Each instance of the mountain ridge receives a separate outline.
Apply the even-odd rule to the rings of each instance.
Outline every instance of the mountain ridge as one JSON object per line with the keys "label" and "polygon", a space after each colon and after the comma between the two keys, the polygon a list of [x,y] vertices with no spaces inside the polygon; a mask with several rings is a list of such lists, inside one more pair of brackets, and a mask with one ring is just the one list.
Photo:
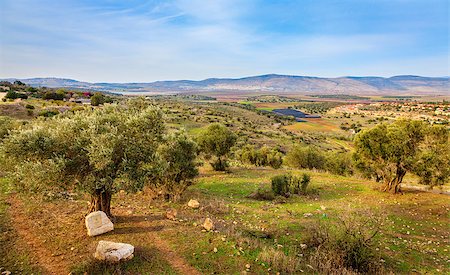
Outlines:
{"label": "mountain ridge", "polygon": [[331,78],[308,76],[269,74],[261,75],[238,78],[210,78],[202,80],[171,80],[148,82],[115,83],[101,82],[95,83],[80,81],[68,78],[58,78],[54,77],[18,79],[14,78],[0,79],[4,81],[10,81],[19,80],[32,86],[43,86],[53,88],[64,88],[122,93],[151,93],[155,94],[176,93],[204,93],[227,92],[239,93],[271,92],[277,94],[350,94],[359,95],[370,94],[374,95],[395,94],[434,95],[441,94],[450,95],[450,77],[426,77],[414,75],[399,75],[390,77],[368,76],[347,76]]}

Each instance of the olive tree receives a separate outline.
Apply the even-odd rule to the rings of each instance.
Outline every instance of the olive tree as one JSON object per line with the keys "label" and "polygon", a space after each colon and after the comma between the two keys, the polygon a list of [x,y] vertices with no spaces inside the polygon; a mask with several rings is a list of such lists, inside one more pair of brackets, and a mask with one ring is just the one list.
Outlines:
{"label": "olive tree", "polygon": [[200,134],[197,138],[197,141],[201,149],[206,155],[207,158],[211,158],[211,154],[217,158],[210,163],[216,171],[223,171],[226,169],[227,165],[226,157],[229,153],[232,146],[236,143],[237,137],[232,131],[225,126],[218,123],[214,123],[210,125],[203,131]]}
{"label": "olive tree", "polygon": [[[401,184],[404,177],[407,172],[411,172],[416,174],[421,178],[421,182],[427,184],[441,184],[447,180],[449,175],[448,168],[449,164],[448,151],[448,132],[440,126],[431,126],[422,121],[406,120],[398,120],[391,124],[381,124],[369,129],[361,131],[355,138],[355,151],[354,158],[357,163],[357,167],[368,171],[379,179],[383,181],[382,191],[397,193],[401,192]],[[444,153],[437,152],[441,149]],[[444,164],[448,164],[442,167],[438,167]]]}
{"label": "olive tree", "polygon": [[188,186],[192,185],[192,179],[199,174],[198,173],[196,158],[197,156],[197,144],[189,138],[185,133],[179,132],[168,137],[166,141],[158,150],[159,151],[163,161],[163,176],[159,178],[157,184],[160,188],[166,199],[177,201]]}
{"label": "olive tree", "polygon": [[[64,116],[60,115],[50,119],[41,119],[34,122],[31,126],[12,131],[5,139],[1,149],[12,164],[10,175],[15,178],[19,188],[31,191],[41,191],[47,188],[77,188],[87,192],[91,195],[90,211],[101,210],[111,217],[110,206],[112,194],[118,190],[136,191],[141,189],[147,184],[160,182],[167,171],[175,171],[180,168],[179,163],[164,163],[165,159],[160,153],[160,148],[165,138],[165,129],[161,111],[157,108],[151,106],[143,108],[129,106],[110,106],[100,109],[90,110]],[[182,174],[182,179],[194,177],[195,173]],[[184,159],[188,164],[194,159],[191,155]],[[184,152],[178,152],[175,144],[172,151],[183,156]]]}

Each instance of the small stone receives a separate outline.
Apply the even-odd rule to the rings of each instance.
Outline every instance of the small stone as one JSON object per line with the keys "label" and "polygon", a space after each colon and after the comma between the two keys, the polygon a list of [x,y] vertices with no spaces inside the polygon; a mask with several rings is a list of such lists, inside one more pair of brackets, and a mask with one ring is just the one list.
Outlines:
{"label": "small stone", "polygon": [[302,243],[301,245],[300,243],[300,248],[302,249],[306,249],[307,247],[307,245]]}
{"label": "small stone", "polygon": [[251,265],[249,264],[247,264],[245,265],[246,269],[250,269]]}
{"label": "small stone", "polygon": [[195,209],[199,208],[200,204],[197,200],[195,200],[191,199],[188,203],[188,206],[194,209]]}
{"label": "small stone", "polygon": [[118,243],[107,241],[99,241],[94,256],[98,260],[110,262],[118,262],[122,260],[129,260],[133,258],[134,248],[132,245],[123,243]]}
{"label": "small stone", "polygon": [[193,224],[194,228],[195,227],[198,225],[195,221]]}
{"label": "small stone", "polygon": [[165,215],[167,219],[172,220],[176,220],[177,214],[177,210],[172,208],[168,208],[170,209],[167,209]]}
{"label": "small stone", "polygon": [[73,251],[75,250],[75,247],[71,247],[70,250]]}
{"label": "small stone", "polygon": [[86,216],[85,221],[86,226],[87,230],[87,234],[90,236],[94,236],[102,234],[113,230],[114,229],[114,225],[113,224],[106,215],[103,211],[95,211],[97,212],[93,212]]}
{"label": "small stone", "polygon": [[321,205],[320,208],[322,210],[326,210],[327,208],[325,206]]}
{"label": "small stone", "polygon": [[306,218],[311,217],[314,215],[311,213],[305,213],[303,216]]}
{"label": "small stone", "polygon": [[215,226],[213,222],[210,218],[206,218],[203,224],[203,228],[204,228],[208,231],[214,230]]}
{"label": "small stone", "polygon": [[214,246],[213,252],[216,253],[218,252],[218,249],[215,247]]}

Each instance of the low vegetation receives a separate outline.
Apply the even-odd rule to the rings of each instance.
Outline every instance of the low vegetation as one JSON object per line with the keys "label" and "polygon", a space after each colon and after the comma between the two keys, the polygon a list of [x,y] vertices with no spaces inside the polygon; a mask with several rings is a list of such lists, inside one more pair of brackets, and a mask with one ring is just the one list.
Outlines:
{"label": "low vegetation", "polygon": [[[10,83],[3,87],[29,96],[20,100],[6,99],[0,106],[7,116],[0,116],[0,225],[5,234],[0,237],[1,267],[17,273],[130,274],[216,273],[295,274],[371,274],[448,273],[448,196],[439,191],[419,192],[410,188],[440,187],[444,193],[448,188],[450,161],[449,134],[447,125],[415,120],[396,120],[343,112],[339,107],[349,106],[334,102],[337,107],[321,109],[322,118],[317,121],[296,123],[233,101],[225,103],[194,96],[185,98],[178,96],[131,99],[117,97],[111,104],[106,95],[85,91],[72,93],[90,99],[91,105],[67,101],[70,91],[29,87],[20,83]],[[86,212],[101,210],[113,218],[115,230],[102,236],[106,240],[131,243],[136,246],[135,257],[130,261],[113,265],[93,261],[92,250],[99,239],[86,237],[83,219]],[[318,105],[323,102],[269,102],[270,96],[264,96],[262,104]],[[358,125],[360,131],[352,133],[338,126],[345,123]],[[214,230],[206,230],[202,225],[207,217],[214,225]],[[191,199],[199,200],[199,207],[194,209],[186,206]],[[325,127],[334,127],[332,131],[325,131]],[[305,130],[313,124],[315,130]]]}

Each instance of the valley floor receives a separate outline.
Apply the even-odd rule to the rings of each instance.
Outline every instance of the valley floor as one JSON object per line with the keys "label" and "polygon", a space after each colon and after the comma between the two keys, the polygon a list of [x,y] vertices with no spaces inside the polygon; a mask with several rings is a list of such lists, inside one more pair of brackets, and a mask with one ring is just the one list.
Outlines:
{"label": "valley floor", "polygon": [[[448,195],[405,190],[404,195],[392,195],[376,191],[376,184],[365,180],[322,173],[310,172],[312,179],[310,196],[293,196],[280,203],[273,201],[258,201],[246,197],[262,186],[268,187],[272,176],[286,172],[286,170],[233,168],[231,173],[221,173],[203,169],[196,185],[190,187],[179,203],[152,201],[148,193],[131,194],[117,193],[113,199],[112,213],[116,218],[114,231],[95,237],[87,237],[84,225],[84,216],[87,210],[86,198],[44,201],[11,192],[6,180],[0,180],[2,188],[0,196],[0,268],[24,274],[84,274],[203,274],[209,273],[224,274],[244,273],[263,274],[287,273],[288,268],[269,259],[279,251],[288,256],[294,245],[302,243],[305,227],[317,221],[325,222],[340,215],[366,211],[382,217],[382,229],[375,239],[377,250],[387,270],[396,273],[449,273],[449,211],[450,199]],[[136,247],[135,256],[131,261],[118,265],[105,265],[95,262],[92,255],[99,240],[109,240],[130,243]],[[205,232],[200,225],[207,216],[216,223],[216,232]],[[166,220],[164,213],[168,207],[178,209],[177,221]],[[308,262],[300,257],[299,272],[315,273]],[[191,197],[200,201],[200,209],[191,209],[185,205]],[[305,172],[291,170],[294,174]]]}

